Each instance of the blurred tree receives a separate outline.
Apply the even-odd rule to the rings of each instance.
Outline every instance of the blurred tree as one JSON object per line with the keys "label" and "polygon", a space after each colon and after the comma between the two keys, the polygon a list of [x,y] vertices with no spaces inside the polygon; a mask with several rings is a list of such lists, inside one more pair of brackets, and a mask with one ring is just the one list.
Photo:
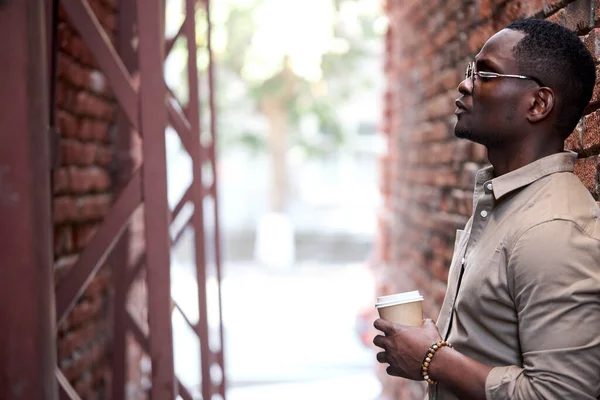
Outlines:
{"label": "blurred tree", "polygon": [[[370,85],[370,78],[359,67],[361,60],[372,55],[383,31],[378,26],[379,11],[373,0],[222,0],[212,3],[213,35],[213,48],[219,70],[219,113],[221,122],[236,121],[242,129],[220,129],[220,148],[241,144],[254,151],[268,151],[272,170],[271,212],[285,212],[288,191],[286,155],[291,147],[299,148],[306,157],[323,157],[343,145],[345,137],[336,109],[349,99],[350,95]],[[256,110],[266,118],[266,133],[235,119],[236,103],[250,98]],[[199,30],[205,30],[205,26],[199,25]],[[239,96],[230,96],[233,91]]]}

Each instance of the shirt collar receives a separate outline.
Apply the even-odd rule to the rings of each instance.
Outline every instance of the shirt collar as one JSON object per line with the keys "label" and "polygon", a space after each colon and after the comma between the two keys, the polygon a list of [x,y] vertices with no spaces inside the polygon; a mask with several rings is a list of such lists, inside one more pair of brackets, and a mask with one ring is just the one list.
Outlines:
{"label": "shirt collar", "polygon": [[527,165],[496,178],[493,178],[493,167],[489,166],[478,171],[476,181],[478,186],[484,184],[491,179],[492,189],[496,200],[513,191],[528,185],[548,175],[559,172],[573,172],[575,160],[577,159],[577,153],[567,150],[562,152],[547,156]]}

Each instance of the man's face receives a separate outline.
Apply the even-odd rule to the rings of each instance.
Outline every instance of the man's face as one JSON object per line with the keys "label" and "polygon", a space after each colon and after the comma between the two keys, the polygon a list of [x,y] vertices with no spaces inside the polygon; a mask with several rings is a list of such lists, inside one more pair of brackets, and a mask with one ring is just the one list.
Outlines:
{"label": "man's face", "polygon": [[[489,147],[499,146],[510,141],[519,130],[519,125],[524,123],[524,118],[519,118],[527,111],[527,106],[523,101],[523,95],[527,89],[531,87],[531,81],[525,81],[518,79],[494,78],[483,78],[475,75],[473,83],[469,77],[461,82],[458,89],[462,96],[457,99],[457,121],[454,128],[455,136],[473,141]],[[475,58],[476,70],[506,74],[519,74],[516,61],[513,55],[513,49],[525,35],[521,32],[507,29],[503,29],[489,39]]]}

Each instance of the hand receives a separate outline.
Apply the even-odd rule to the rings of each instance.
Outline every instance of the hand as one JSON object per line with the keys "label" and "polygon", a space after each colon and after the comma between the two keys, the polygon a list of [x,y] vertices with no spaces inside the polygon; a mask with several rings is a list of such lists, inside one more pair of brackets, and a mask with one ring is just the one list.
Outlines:
{"label": "hand", "polygon": [[377,354],[377,360],[381,363],[387,363],[390,365],[386,370],[389,375],[402,377],[413,380],[423,380],[421,373],[421,365],[428,349],[432,344],[442,340],[435,323],[430,319],[425,319],[420,327],[412,327],[392,323],[382,319],[377,319],[374,324],[375,328],[383,332],[385,336],[379,335],[375,337],[373,341],[374,345],[383,349],[384,351]]}

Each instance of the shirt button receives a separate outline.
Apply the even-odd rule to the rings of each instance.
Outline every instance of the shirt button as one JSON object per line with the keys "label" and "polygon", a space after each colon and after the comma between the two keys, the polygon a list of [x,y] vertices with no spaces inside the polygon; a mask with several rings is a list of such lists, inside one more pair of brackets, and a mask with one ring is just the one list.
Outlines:
{"label": "shirt button", "polygon": [[488,183],[486,186],[486,187],[488,191],[492,191],[493,188],[492,183]]}
{"label": "shirt button", "polygon": [[482,210],[484,211],[481,211],[480,215],[482,216],[480,217],[486,218],[488,216],[488,212],[486,210]]}

